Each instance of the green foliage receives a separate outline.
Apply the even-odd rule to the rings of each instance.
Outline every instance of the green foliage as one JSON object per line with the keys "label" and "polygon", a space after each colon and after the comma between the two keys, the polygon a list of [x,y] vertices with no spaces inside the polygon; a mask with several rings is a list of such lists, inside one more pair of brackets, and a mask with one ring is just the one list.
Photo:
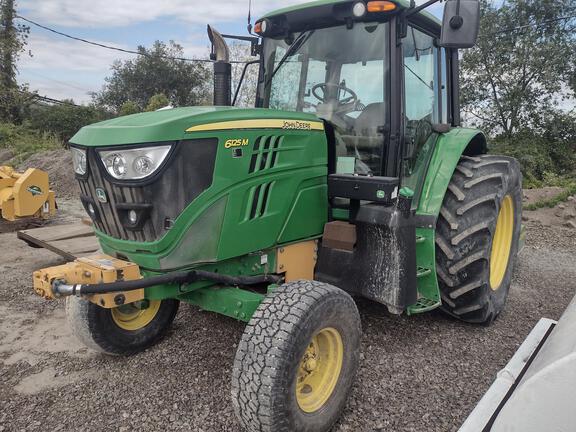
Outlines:
{"label": "green foliage", "polygon": [[524,128],[511,136],[501,135],[490,141],[490,152],[512,156],[519,160],[523,170],[525,187],[560,186],[564,186],[565,182],[576,177],[576,116],[566,113],[542,112],[541,117],[535,124],[535,129]]}
{"label": "green foliage", "polygon": [[169,103],[175,106],[203,105],[207,100],[210,71],[204,63],[190,62],[174,59],[183,56],[183,48],[171,40],[168,44],[157,40],[151,48],[138,47],[138,51],[143,54],[134,59],[125,61],[116,61],[112,66],[112,75],[108,77],[102,91],[95,95],[95,103],[119,113],[124,103],[131,101],[141,108],[147,107],[151,97],[160,94],[166,95]]}
{"label": "green foliage", "polygon": [[32,128],[44,132],[48,132],[59,138],[61,141],[66,142],[83,126],[110,118],[110,114],[94,106],[75,106],[70,99],[69,103],[51,106],[47,105],[35,105],[31,110],[29,123]]}
{"label": "green foliage", "polygon": [[52,150],[61,148],[61,141],[54,134],[47,132],[42,133],[25,125],[16,125],[9,123],[0,123],[0,149],[9,149],[16,156],[16,164],[24,160],[29,156],[35,153],[46,150]]}
{"label": "green foliage", "polygon": [[134,102],[129,100],[129,101],[124,102],[121,107],[119,112],[119,116],[124,116],[139,113],[141,112],[141,108]]}
{"label": "green foliage", "polygon": [[482,16],[480,35],[477,47],[464,52],[461,64],[462,108],[466,122],[483,129],[493,137],[490,144],[491,152],[515,157],[521,162],[525,187],[540,187],[546,185],[558,185],[576,175],[576,116],[560,108],[562,102],[576,97],[576,64],[575,57],[570,54],[576,51],[576,20],[562,18],[576,15],[576,3],[562,0],[504,0],[501,4],[486,0],[481,0]]}
{"label": "green foliage", "polygon": [[563,0],[506,0],[498,7],[495,2],[481,0],[483,15],[478,46],[464,53],[462,61],[462,108],[472,122],[493,135],[503,135],[509,138],[522,129],[536,130],[542,111],[549,111],[563,99],[574,97],[576,86],[570,87],[576,68],[572,53],[576,52],[576,20],[560,19],[565,16],[576,16],[576,3]]}
{"label": "green foliage", "polygon": [[[248,66],[241,86],[239,90],[236,106],[244,108],[253,108],[255,105],[256,92],[258,84],[259,64],[253,64]],[[230,45],[230,56],[231,60],[239,62],[248,62],[257,59],[251,56],[250,44],[235,42]],[[232,63],[232,87],[233,95],[236,90],[245,67],[244,63]]]}
{"label": "green foliage", "polygon": [[156,94],[151,97],[145,110],[145,111],[149,112],[159,110],[157,109],[163,108],[171,104],[165,94]]}
{"label": "green foliage", "polygon": [[539,201],[535,203],[523,206],[525,210],[536,210],[540,208],[552,208],[561,203],[567,201],[568,197],[576,194],[576,183],[566,185],[566,189],[562,192],[554,197],[546,200]]}

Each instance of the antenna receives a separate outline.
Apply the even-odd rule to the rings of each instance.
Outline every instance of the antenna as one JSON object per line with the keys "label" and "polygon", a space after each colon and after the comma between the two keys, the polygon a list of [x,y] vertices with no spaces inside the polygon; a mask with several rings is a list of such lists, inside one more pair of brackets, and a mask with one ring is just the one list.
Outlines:
{"label": "antenna", "polygon": [[251,12],[252,0],[249,0],[248,11],[248,16],[247,20],[248,22],[247,29],[249,34],[252,34],[252,29],[253,27],[251,21]]}

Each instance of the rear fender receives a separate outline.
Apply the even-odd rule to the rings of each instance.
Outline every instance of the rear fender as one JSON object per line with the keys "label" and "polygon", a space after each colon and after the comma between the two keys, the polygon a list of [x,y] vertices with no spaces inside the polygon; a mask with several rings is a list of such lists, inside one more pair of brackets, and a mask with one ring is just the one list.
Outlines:
{"label": "rear fender", "polygon": [[[438,139],[424,181],[417,211],[417,215],[433,217],[434,219],[438,217],[449,183],[462,155],[472,156],[487,153],[487,143],[485,135],[480,131],[476,129],[455,128],[449,132],[441,135]],[[425,226],[428,228],[434,228],[435,226]]]}
{"label": "rear fender", "polygon": [[441,305],[441,299],[436,272],[435,257],[435,236],[436,222],[450,181],[462,155],[472,156],[487,153],[486,137],[482,132],[472,129],[455,128],[449,132],[439,136],[434,149],[422,187],[416,215],[417,230],[416,255],[418,270],[417,288],[418,292],[418,302],[408,308],[408,314],[414,314],[428,311]]}

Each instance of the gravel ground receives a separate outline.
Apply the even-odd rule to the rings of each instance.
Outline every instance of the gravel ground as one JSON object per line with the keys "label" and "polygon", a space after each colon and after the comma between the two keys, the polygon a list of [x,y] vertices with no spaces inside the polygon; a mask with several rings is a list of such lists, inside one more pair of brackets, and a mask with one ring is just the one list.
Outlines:
{"label": "gravel ground", "polygon": [[[62,302],[46,302],[31,293],[31,274],[35,269],[62,263],[48,251],[29,248],[12,233],[0,234],[0,427],[0,431],[33,430],[68,431],[164,431],[168,430],[239,431],[229,399],[229,378],[236,346],[243,330],[242,323],[183,305],[168,337],[156,347],[131,358],[106,357],[87,351],[70,334],[65,325]],[[529,225],[527,246],[521,254],[507,307],[495,324],[487,328],[463,324],[436,312],[414,317],[393,317],[382,306],[364,301],[360,302],[364,332],[359,376],[348,405],[334,431],[455,431],[541,316],[558,319],[576,292],[576,230]]]}

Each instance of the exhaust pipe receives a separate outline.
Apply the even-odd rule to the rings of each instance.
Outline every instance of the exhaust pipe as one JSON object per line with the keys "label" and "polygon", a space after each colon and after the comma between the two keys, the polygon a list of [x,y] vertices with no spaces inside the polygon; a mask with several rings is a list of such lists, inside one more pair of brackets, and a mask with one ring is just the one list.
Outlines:
{"label": "exhaust pipe", "polygon": [[213,93],[215,106],[231,106],[232,102],[231,98],[232,90],[232,70],[230,60],[230,52],[226,42],[220,33],[211,26],[207,25],[208,35],[212,45],[211,54],[211,59],[215,60],[214,67],[214,89]]}

